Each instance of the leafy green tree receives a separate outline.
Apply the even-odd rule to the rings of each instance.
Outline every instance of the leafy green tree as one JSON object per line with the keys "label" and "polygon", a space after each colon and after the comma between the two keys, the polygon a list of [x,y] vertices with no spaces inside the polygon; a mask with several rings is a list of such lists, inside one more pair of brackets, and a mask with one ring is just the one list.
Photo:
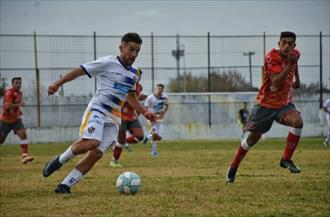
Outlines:
{"label": "leafy green tree", "polygon": [[[239,72],[232,70],[221,72],[213,70],[210,74],[210,92],[225,92],[248,91],[256,91],[259,89],[255,87],[251,87],[249,83],[245,80]],[[171,79],[169,83],[169,91],[172,92],[208,92],[208,80],[207,76],[193,76],[191,72],[189,72],[176,78]]]}

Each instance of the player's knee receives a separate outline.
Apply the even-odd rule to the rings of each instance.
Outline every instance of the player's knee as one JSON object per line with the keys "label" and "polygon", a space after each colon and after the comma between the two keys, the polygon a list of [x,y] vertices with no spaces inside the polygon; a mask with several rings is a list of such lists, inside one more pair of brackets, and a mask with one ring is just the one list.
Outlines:
{"label": "player's knee", "polygon": [[91,157],[93,161],[97,161],[102,158],[103,154],[103,152],[97,149],[96,149],[92,151],[91,150],[88,154],[90,159]]}
{"label": "player's knee", "polygon": [[90,140],[90,144],[91,150],[93,149],[97,149],[97,146],[98,148],[101,142],[97,140]]}
{"label": "player's knee", "polygon": [[303,127],[303,120],[300,118],[296,118],[298,119],[294,119],[292,122],[292,127],[295,128],[302,129]]}
{"label": "player's knee", "polygon": [[162,137],[161,136],[157,134],[153,134],[153,140],[158,140],[158,141],[162,139]]}
{"label": "player's knee", "polygon": [[257,143],[260,139],[262,135],[261,133],[253,133],[251,131],[246,139],[246,144],[250,147],[251,147]]}

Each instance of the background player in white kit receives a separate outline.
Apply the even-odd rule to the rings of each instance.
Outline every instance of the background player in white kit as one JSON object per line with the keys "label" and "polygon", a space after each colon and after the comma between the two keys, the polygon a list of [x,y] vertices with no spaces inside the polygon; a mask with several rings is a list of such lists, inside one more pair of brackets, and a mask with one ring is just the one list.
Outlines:
{"label": "background player in white kit", "polygon": [[148,139],[152,140],[151,141],[152,147],[151,155],[154,157],[158,157],[157,146],[157,141],[161,140],[162,139],[161,134],[162,120],[167,112],[168,110],[168,98],[164,93],[163,95],[164,88],[165,88],[163,84],[157,84],[155,88],[155,89],[154,93],[148,96],[145,102],[144,106],[154,112],[159,120],[159,121],[151,123],[152,127],[151,131],[150,132],[145,138],[143,142],[145,145]]}
{"label": "background player in white kit", "polygon": [[87,153],[76,165],[75,167],[60,184],[58,184],[55,190],[56,193],[71,193],[71,187],[82,179],[82,178],[104,154],[117,139],[118,130],[121,119],[121,108],[124,104],[126,100],[130,103],[132,107],[151,121],[156,121],[156,115],[148,110],[138,102],[135,92],[136,83],[138,79],[137,70],[131,66],[134,62],[140,50],[142,40],[137,33],[127,33],[122,37],[120,47],[120,56],[106,56],[92,62],[84,64],[66,74],[61,78],[49,86],[48,93],[50,95],[54,94],[59,88],[63,84],[85,74],[90,77],[99,76],[99,82],[97,91],[87,107],[83,116],[79,134],[80,138],[69,147],[66,151],[47,162],[42,172],[43,176],[47,177],[76,155]]}
{"label": "background player in white kit", "polygon": [[328,131],[326,139],[325,139],[323,144],[327,147],[328,146],[330,146],[330,98],[328,99],[325,101],[324,101],[323,105],[323,109],[326,113],[326,117],[328,125],[329,129],[328,127]]}

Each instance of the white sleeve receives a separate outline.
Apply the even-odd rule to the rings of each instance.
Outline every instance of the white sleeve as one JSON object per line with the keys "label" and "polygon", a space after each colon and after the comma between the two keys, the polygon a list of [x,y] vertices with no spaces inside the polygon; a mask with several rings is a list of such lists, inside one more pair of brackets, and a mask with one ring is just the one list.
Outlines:
{"label": "white sleeve", "polygon": [[148,108],[150,108],[151,95],[149,95],[145,101],[144,106]]}
{"label": "white sleeve", "polygon": [[87,63],[81,65],[81,68],[83,68],[86,74],[90,77],[94,77],[100,74],[101,73],[105,72],[106,67],[109,67],[109,61],[106,61],[110,58],[108,57],[103,57],[94,61]]}
{"label": "white sleeve", "polygon": [[324,102],[323,107],[326,108],[330,106],[330,99],[328,99]]}

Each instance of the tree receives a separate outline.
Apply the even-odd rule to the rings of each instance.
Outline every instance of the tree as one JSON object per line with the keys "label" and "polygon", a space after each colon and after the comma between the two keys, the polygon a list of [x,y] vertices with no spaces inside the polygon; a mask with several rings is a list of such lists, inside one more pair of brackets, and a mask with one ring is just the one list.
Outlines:
{"label": "tree", "polygon": [[[214,70],[210,73],[210,92],[225,92],[248,91],[257,91],[259,88],[249,86],[251,85],[246,81],[238,71],[234,70],[230,70],[222,72]],[[207,76],[193,76],[191,72],[189,72],[176,78],[170,79],[169,86],[169,92],[184,92],[184,90],[187,92],[208,92],[208,80]]]}

